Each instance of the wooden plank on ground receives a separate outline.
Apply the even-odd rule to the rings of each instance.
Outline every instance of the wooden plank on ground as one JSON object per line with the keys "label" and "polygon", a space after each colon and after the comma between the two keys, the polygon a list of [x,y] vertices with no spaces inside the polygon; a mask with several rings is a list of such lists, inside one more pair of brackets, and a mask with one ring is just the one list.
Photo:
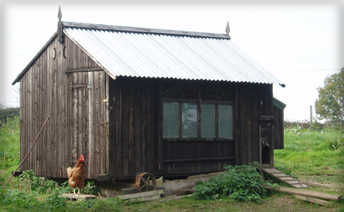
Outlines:
{"label": "wooden plank on ground", "polygon": [[308,190],[291,188],[285,187],[282,186],[278,187],[265,186],[266,189],[273,190],[283,192],[296,195],[300,195],[310,197],[318,198],[328,200],[333,200],[337,201],[341,199],[341,195],[332,194],[322,193],[324,192],[312,191]]}
{"label": "wooden plank on ground", "polygon": [[331,203],[328,201],[319,199],[305,196],[298,195],[294,195],[295,198],[301,200],[312,203],[317,204],[323,206],[327,206]]}
{"label": "wooden plank on ground", "polygon": [[63,193],[65,194],[61,194],[60,197],[63,198],[73,200],[82,200],[95,199],[96,197],[95,195],[83,194],[79,194],[67,193]]}
{"label": "wooden plank on ground", "polygon": [[154,200],[159,199],[164,195],[164,190],[160,189],[162,190],[158,190],[143,192],[130,194],[122,195],[117,196],[118,198],[122,200],[135,201],[150,201]]}

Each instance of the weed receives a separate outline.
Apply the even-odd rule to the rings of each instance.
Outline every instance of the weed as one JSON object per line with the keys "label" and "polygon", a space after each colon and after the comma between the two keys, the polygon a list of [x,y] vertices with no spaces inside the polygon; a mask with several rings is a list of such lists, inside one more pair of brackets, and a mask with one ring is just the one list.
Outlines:
{"label": "weed", "polygon": [[260,200],[266,192],[263,186],[264,181],[261,176],[257,171],[256,167],[243,165],[241,166],[229,166],[225,167],[225,172],[220,175],[212,177],[206,182],[198,183],[195,187],[195,191],[194,195],[196,199],[218,199],[228,197],[235,200],[242,201],[250,200],[255,201]]}
{"label": "weed", "polygon": [[42,177],[39,177],[35,176],[33,171],[31,170],[25,170],[19,177],[19,182],[23,184],[25,184],[30,187],[29,188],[28,190],[36,191],[40,193],[48,193],[56,189],[58,185],[55,181],[51,180],[48,180]]}
{"label": "weed", "polygon": [[82,193],[87,194],[92,194],[96,195],[98,193],[98,189],[94,181],[88,181],[85,186],[82,190]]}

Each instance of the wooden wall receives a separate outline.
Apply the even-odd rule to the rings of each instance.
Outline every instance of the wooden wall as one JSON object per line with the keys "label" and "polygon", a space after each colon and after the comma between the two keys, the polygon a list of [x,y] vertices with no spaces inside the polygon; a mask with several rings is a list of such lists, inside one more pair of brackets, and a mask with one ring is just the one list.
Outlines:
{"label": "wooden wall", "polygon": [[[42,54],[20,81],[21,129],[21,149],[20,153],[21,161],[27,153],[29,156],[21,168],[21,170],[33,169],[38,176],[57,177],[67,177],[66,172],[66,168],[73,165],[82,152],[85,156],[88,169],[86,175],[90,178],[100,174],[108,172],[108,160],[107,117],[107,104],[104,100],[107,96],[106,82],[108,79],[104,72],[76,73],[66,73],[67,70],[79,68],[88,68],[99,67],[89,57],[70,40],[66,37],[64,45],[60,44],[56,38]],[[32,152],[29,151],[31,145],[43,122],[50,115],[50,119]]]}
{"label": "wooden wall", "polygon": [[276,106],[273,106],[273,113],[275,120],[274,119],[273,130],[274,148],[275,149],[283,149],[284,147],[284,125],[283,127],[284,119],[284,110]]}
{"label": "wooden wall", "polygon": [[110,104],[109,108],[110,132],[110,171],[112,176],[117,179],[134,178],[138,172],[148,171],[156,174],[157,168],[157,151],[158,147],[157,138],[157,128],[158,100],[158,90],[155,81],[135,80],[125,80],[117,79],[115,80],[110,80],[109,98]]}
{"label": "wooden wall", "polygon": [[[184,176],[194,174],[210,172],[223,170],[224,166],[232,164],[235,164],[235,147],[236,143],[234,139],[205,141],[204,139],[191,139],[186,140],[180,139],[175,140],[165,139],[162,136],[162,130],[160,127],[159,132],[159,140],[161,148],[159,152],[160,156],[161,166],[165,175],[172,176]],[[202,103],[204,101],[233,103],[234,99],[235,86],[229,83],[209,82],[181,81],[162,81],[160,88],[162,100],[169,99],[181,100],[181,102],[190,100],[194,102]],[[159,126],[162,126],[162,119],[160,118]],[[233,111],[235,110],[235,106],[233,105]],[[234,128],[237,123],[233,123]]]}
{"label": "wooden wall", "polygon": [[255,161],[259,162],[259,119],[260,115],[272,115],[272,85],[260,84],[243,84],[236,87],[235,98],[235,109],[235,123],[237,123],[237,127],[235,129],[235,139],[237,144],[236,148],[236,164],[247,164]]}
{"label": "wooden wall", "polygon": [[[224,166],[230,164],[246,164],[259,160],[258,144],[259,144],[258,125],[259,115],[272,115],[272,85],[233,84],[225,83],[165,80],[130,79],[120,78],[115,80],[110,80],[109,94],[110,98],[110,171],[112,176],[117,179],[133,178],[138,172],[147,171],[167,176],[182,176],[199,173],[223,170]],[[162,103],[164,99],[178,99],[204,101],[210,100],[232,102],[234,119],[234,139],[223,141],[207,141],[194,139],[186,141],[179,140],[175,141],[167,140],[162,138]]]}

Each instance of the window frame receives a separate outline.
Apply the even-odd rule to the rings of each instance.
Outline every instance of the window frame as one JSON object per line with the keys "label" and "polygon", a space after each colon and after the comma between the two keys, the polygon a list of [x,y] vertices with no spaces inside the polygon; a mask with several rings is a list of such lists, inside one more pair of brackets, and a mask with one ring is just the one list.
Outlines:
{"label": "window frame", "polygon": [[[233,101],[219,100],[205,100],[189,99],[167,98],[162,98],[161,105],[161,126],[163,126],[164,117],[163,116],[163,104],[168,102],[173,103],[178,103],[178,119],[179,123],[178,136],[174,138],[163,137],[163,127],[161,127],[161,135],[163,140],[172,141],[187,141],[191,142],[200,141],[211,142],[215,141],[222,142],[233,141],[235,136],[235,117],[234,110],[235,112]],[[197,128],[196,137],[192,137],[186,138],[182,137],[182,103],[187,103],[196,104],[197,108]],[[202,137],[201,115],[201,104],[211,104],[215,105],[215,138],[208,138]],[[219,116],[218,105],[230,105],[232,108],[232,138],[223,138],[219,137]]]}

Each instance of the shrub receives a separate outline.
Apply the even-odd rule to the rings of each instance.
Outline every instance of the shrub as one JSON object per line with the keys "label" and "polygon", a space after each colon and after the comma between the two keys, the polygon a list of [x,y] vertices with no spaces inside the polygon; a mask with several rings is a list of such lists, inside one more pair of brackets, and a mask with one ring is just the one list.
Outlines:
{"label": "shrub", "polygon": [[60,210],[65,208],[66,206],[66,200],[58,195],[60,195],[61,194],[57,191],[55,191],[51,194],[47,196],[45,204],[48,205],[50,209],[56,210]]}
{"label": "shrub", "polygon": [[85,186],[82,190],[82,193],[87,194],[92,194],[96,195],[98,191],[97,187],[94,181],[88,181]]}
{"label": "shrub", "polygon": [[225,167],[225,172],[217,176],[211,177],[207,182],[203,182],[199,183],[195,186],[195,191],[194,195],[196,199],[218,199],[228,197],[235,200],[242,201],[248,201],[246,200],[255,201],[260,200],[266,192],[263,186],[264,181],[261,175],[257,171],[256,167],[244,165],[240,166],[229,166]]}
{"label": "shrub", "polygon": [[4,209],[8,209],[8,211],[12,211],[15,210],[20,211],[19,209],[31,210],[31,209],[35,208],[39,208],[43,207],[41,202],[37,200],[35,193],[26,193],[20,190],[15,189],[9,190],[1,189],[0,192],[0,204]]}
{"label": "shrub", "polygon": [[42,177],[39,177],[35,176],[33,171],[31,170],[26,170],[20,175],[19,180],[20,182],[29,186],[31,191],[36,191],[40,193],[45,193],[53,191],[57,188],[58,184],[54,181],[52,180],[48,180]]}
{"label": "shrub", "polygon": [[334,151],[339,149],[340,148],[344,146],[344,137],[337,137],[330,141],[328,146],[330,150]]}

